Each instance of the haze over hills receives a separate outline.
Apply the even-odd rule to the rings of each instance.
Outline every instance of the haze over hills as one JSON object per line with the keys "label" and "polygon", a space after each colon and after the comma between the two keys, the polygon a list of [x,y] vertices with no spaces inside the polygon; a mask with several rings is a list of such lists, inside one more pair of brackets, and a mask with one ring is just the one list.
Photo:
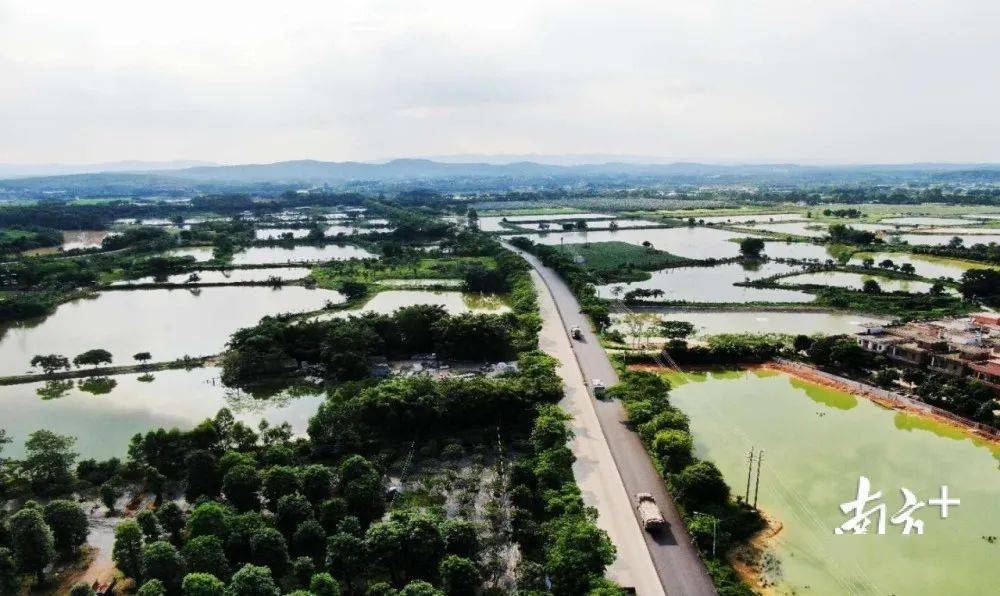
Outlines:
{"label": "haze over hills", "polygon": [[159,170],[172,170],[195,167],[217,165],[212,162],[196,160],[147,161],[128,160],[87,164],[0,164],[0,179],[70,175],[75,174],[122,172]]}
{"label": "haze over hills", "polygon": [[426,159],[396,159],[384,163],[299,160],[260,164],[182,166],[186,162],[169,162],[169,167],[150,162],[116,162],[103,171],[0,180],[0,192],[7,195],[72,194],[155,194],[159,192],[247,191],[320,186],[342,188],[363,187],[477,189],[495,190],[527,187],[562,187],[581,184],[609,187],[622,187],[637,183],[675,185],[763,184],[794,185],[873,183],[889,184],[912,183],[1000,183],[1000,164],[896,164],[842,165],[665,163],[610,162],[567,165],[522,161],[503,163],[469,162],[445,162]]}

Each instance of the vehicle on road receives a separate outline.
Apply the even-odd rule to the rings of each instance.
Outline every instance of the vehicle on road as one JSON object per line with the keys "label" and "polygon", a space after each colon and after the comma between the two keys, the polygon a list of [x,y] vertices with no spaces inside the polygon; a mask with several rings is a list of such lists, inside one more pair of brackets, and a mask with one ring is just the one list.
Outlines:
{"label": "vehicle on road", "polygon": [[577,340],[581,340],[583,336],[582,337],[582,332],[579,326],[572,326],[570,330],[570,334],[571,338]]}
{"label": "vehicle on road", "polygon": [[604,383],[599,379],[593,379],[591,384],[593,392],[594,398],[602,398],[605,396],[606,390]]}
{"label": "vehicle on road", "polygon": [[655,532],[664,528],[666,523],[661,511],[655,501],[654,497],[649,493],[639,493],[636,495],[637,503],[637,510],[645,530],[651,532]]}

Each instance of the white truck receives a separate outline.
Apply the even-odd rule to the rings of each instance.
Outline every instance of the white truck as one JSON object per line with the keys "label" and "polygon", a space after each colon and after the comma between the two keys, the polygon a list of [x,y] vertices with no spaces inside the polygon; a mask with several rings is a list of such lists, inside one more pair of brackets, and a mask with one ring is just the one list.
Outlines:
{"label": "white truck", "polygon": [[652,533],[660,530],[665,527],[666,523],[661,511],[655,501],[654,497],[649,493],[639,493],[636,495],[637,503],[637,510],[645,530]]}
{"label": "white truck", "polygon": [[593,379],[591,384],[593,392],[594,398],[603,398],[605,395],[605,386],[603,382],[599,379]]}

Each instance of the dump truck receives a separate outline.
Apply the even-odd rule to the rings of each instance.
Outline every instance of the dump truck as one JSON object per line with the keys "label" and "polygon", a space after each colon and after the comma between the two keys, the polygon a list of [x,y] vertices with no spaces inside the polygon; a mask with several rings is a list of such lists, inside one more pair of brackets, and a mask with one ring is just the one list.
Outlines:
{"label": "dump truck", "polygon": [[593,379],[591,384],[593,392],[595,398],[603,398],[605,395],[605,386],[603,382],[599,379]]}
{"label": "dump truck", "polygon": [[654,532],[661,530],[666,524],[665,520],[653,496],[649,493],[639,493],[636,495],[637,503],[637,509],[645,531]]}
{"label": "dump truck", "polygon": [[570,338],[577,340],[582,340],[582,332],[579,326],[572,326],[570,329]]}

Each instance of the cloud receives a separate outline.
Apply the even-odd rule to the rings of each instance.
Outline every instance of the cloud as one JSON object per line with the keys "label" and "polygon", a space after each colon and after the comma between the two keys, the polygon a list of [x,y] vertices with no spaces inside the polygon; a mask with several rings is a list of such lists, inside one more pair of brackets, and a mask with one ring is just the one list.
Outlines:
{"label": "cloud", "polygon": [[432,1],[248,2],[233,1],[150,3],[98,0],[86,3],[0,0],[0,162],[85,161],[190,158],[232,162],[267,161],[296,158],[357,159],[456,153],[624,153],[695,159],[871,161],[1000,161],[1000,115],[994,106],[1000,84],[989,68],[1000,51],[1000,4],[989,0],[803,2],[799,0],[726,1],[628,0],[612,3],[548,0],[489,2]]}

